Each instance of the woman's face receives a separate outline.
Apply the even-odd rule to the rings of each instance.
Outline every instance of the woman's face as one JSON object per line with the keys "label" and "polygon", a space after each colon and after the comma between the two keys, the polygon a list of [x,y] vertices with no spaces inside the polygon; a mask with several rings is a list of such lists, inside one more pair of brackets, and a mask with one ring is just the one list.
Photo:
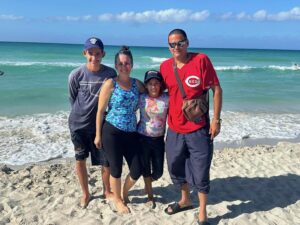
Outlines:
{"label": "woman's face", "polygon": [[151,97],[155,98],[159,96],[160,96],[162,86],[161,88],[161,82],[158,80],[154,78],[153,78],[147,82],[145,86],[148,92],[148,95]]}
{"label": "woman's face", "polygon": [[119,74],[130,74],[132,67],[132,63],[130,57],[124,54],[119,54],[118,60],[117,61],[117,65],[116,63],[115,67],[117,70]]}

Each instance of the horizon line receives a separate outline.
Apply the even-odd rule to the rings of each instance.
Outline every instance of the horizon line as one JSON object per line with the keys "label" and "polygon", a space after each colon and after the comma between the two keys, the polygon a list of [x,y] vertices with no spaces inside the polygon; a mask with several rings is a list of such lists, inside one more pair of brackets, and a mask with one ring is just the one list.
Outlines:
{"label": "horizon line", "polygon": [[[191,46],[188,48],[197,49],[218,49],[245,50],[267,50],[286,51],[300,51],[300,49],[283,49],[265,48],[253,48],[229,47],[222,47],[224,48],[216,47],[197,47]],[[16,43],[35,44],[52,44],[71,45],[81,45],[83,46],[85,44],[77,43],[73,43],[55,42],[42,42],[24,41],[4,41],[0,40],[0,43]],[[146,48],[168,48],[168,46],[148,46],[136,45],[132,45],[129,47]],[[124,44],[117,45],[115,44],[106,44],[103,46],[107,46],[118,47],[124,45]]]}

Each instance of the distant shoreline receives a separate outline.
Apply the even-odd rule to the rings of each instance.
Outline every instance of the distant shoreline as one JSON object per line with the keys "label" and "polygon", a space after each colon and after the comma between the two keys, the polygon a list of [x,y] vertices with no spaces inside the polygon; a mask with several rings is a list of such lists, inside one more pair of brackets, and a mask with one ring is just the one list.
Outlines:
{"label": "distant shoreline", "polygon": [[[240,48],[228,47],[224,48],[214,47],[207,47],[195,46],[191,45],[190,48],[191,50],[195,49],[204,50],[206,49],[211,50],[223,50],[221,49],[228,50],[243,50],[252,51],[250,50],[257,51],[300,51],[300,49],[279,49],[271,48],[267,49],[261,48]],[[82,46],[82,43],[67,43],[61,42],[57,43],[53,42],[43,42],[19,41],[0,41],[0,45],[2,43],[9,43],[9,44],[13,43],[24,44],[36,44],[55,45],[67,45]],[[130,45],[130,47],[137,48],[159,48],[168,49],[167,42],[166,45],[162,46],[150,46],[134,45]],[[119,47],[123,45],[125,44],[116,44],[110,45],[112,44],[107,44],[104,46],[109,47]]]}

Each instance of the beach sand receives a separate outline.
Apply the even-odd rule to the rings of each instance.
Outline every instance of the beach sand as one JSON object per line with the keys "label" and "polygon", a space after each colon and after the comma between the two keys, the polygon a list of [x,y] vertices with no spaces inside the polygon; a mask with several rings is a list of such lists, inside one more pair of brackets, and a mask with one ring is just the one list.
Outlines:
{"label": "beach sand", "polygon": [[[153,183],[157,204],[154,210],[145,205],[146,197],[143,193],[143,180],[139,180],[130,193],[131,203],[128,205],[132,212],[128,215],[118,215],[115,211],[112,203],[102,198],[102,182],[99,168],[88,165],[90,190],[94,197],[86,209],[79,208],[80,190],[75,173],[73,160],[58,160],[60,161],[29,165],[22,168],[14,168],[4,165],[0,165],[0,224],[41,224],[46,225],[63,224],[137,224],[150,225],[155,224],[172,225],[181,224],[188,225],[196,223],[197,208],[170,216],[165,214],[164,209],[168,204],[179,199],[179,191],[171,182],[165,165],[163,178]],[[234,149],[226,149],[215,151],[211,171],[211,189],[208,202],[208,213],[210,224],[228,224],[245,225],[249,224],[268,225],[295,225],[300,224],[300,143],[281,142],[274,146],[264,145]],[[193,203],[197,206],[197,197],[196,192],[192,192]],[[124,165],[123,180],[128,170]]]}

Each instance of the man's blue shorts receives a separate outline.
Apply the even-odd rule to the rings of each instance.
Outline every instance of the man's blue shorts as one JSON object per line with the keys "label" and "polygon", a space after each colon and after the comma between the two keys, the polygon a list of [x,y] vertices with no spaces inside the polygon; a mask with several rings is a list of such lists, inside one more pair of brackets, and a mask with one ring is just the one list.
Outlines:
{"label": "man's blue shorts", "polygon": [[168,165],[168,169],[172,180],[174,184],[181,185],[187,183],[198,190],[198,192],[209,193],[210,187],[210,179],[209,175],[212,157],[213,155],[213,142],[210,138],[208,127],[204,127],[196,131],[186,134],[181,134],[171,130],[169,127],[166,139],[166,156]]}
{"label": "man's blue shorts", "polygon": [[91,161],[92,165],[101,165],[109,168],[109,164],[104,151],[102,150],[97,149],[95,145],[94,146],[95,133],[88,132],[84,130],[77,130],[71,132],[71,139],[73,143],[75,152],[75,159],[79,161],[84,160],[89,157],[89,152],[91,155]]}

